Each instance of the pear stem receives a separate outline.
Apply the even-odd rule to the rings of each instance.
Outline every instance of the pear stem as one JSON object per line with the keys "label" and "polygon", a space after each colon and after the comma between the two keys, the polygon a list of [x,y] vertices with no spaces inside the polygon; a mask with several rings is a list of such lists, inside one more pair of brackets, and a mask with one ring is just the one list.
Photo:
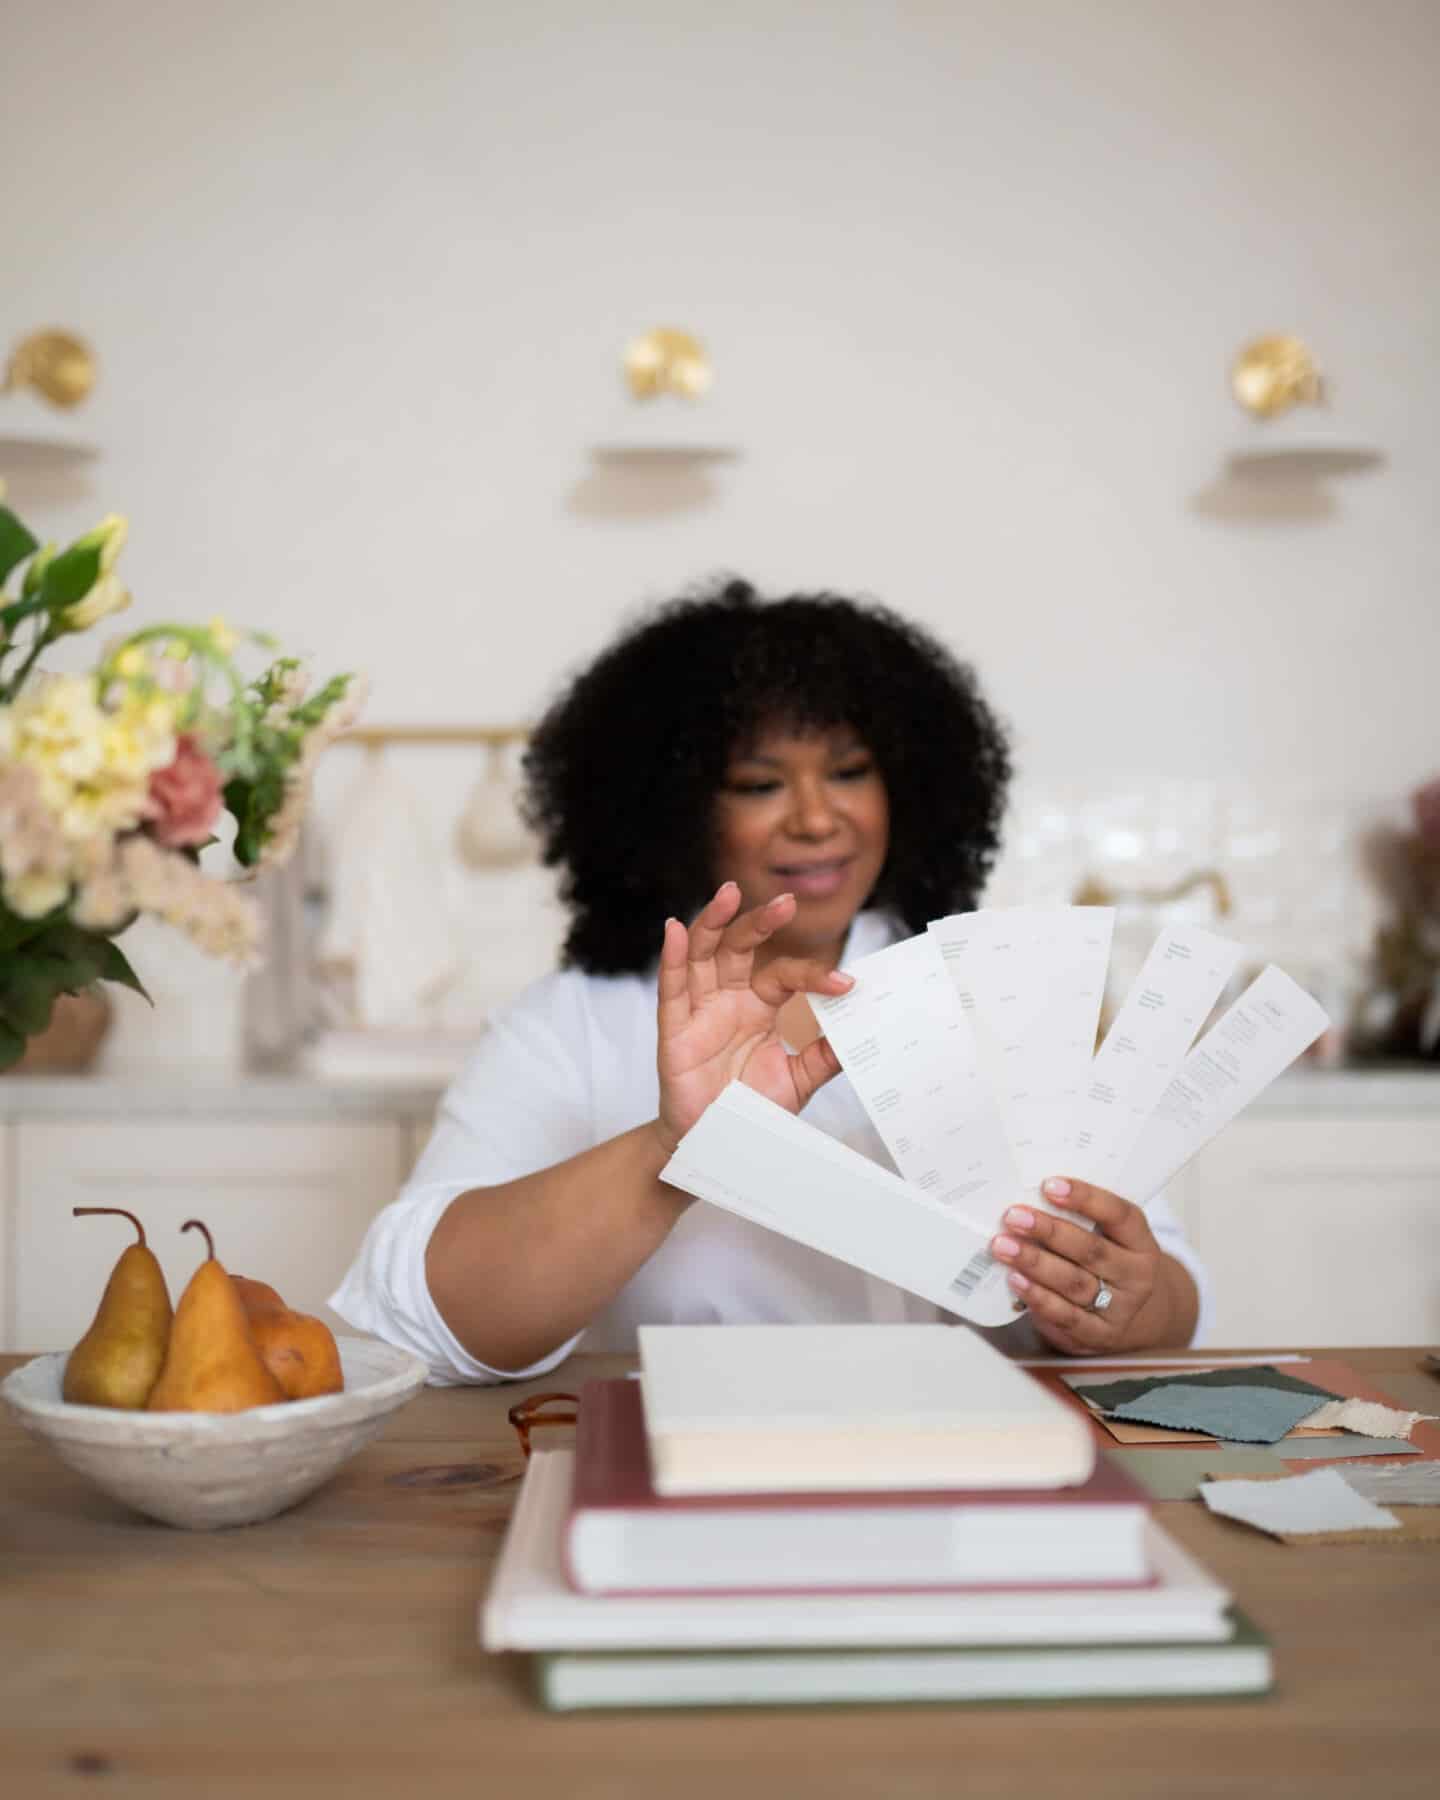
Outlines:
{"label": "pear stem", "polygon": [[126,1218],[136,1227],[138,1234],[138,1243],[140,1247],[146,1247],[146,1234],[143,1224],[137,1216],[125,1209],[109,1207],[72,1207],[73,1216],[106,1215],[122,1216]]}
{"label": "pear stem", "polygon": [[206,1241],[210,1260],[215,1260],[215,1254],[212,1236],[207,1226],[202,1222],[196,1219],[191,1219],[184,1222],[180,1228],[182,1232],[195,1228],[202,1232]]}

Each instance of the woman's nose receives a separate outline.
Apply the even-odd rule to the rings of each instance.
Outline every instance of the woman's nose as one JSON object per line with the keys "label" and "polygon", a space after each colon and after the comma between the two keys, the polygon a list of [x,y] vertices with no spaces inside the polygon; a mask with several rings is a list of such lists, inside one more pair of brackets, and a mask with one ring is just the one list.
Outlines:
{"label": "woman's nose", "polygon": [[836,813],[824,782],[807,782],[793,783],[790,794],[790,806],[787,825],[793,835],[812,839],[828,837],[837,827]]}

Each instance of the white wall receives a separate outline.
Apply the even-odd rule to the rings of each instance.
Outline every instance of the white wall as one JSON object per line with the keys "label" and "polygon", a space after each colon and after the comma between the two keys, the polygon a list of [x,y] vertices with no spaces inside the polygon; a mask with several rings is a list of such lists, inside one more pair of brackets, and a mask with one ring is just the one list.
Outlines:
{"label": "white wall", "polygon": [[[628,609],[724,566],[771,586],[830,584],[873,593],[930,623],[977,662],[1013,726],[1031,782],[1152,779],[1305,782],[1382,804],[1433,771],[1436,760],[1440,209],[1436,204],[1440,11],[1428,1],[966,0],[930,5],[461,4],[52,2],[10,12],[3,34],[0,340],[49,322],[83,330],[103,357],[103,383],[84,411],[62,418],[27,396],[0,402],[0,468],[33,521],[58,536],[113,508],[132,515],[128,570],[143,616],[221,612],[374,678],[371,719],[506,720],[527,714]],[[592,448],[636,437],[616,363],[630,333],[663,320],[692,326],[713,348],[718,388],[695,433],[745,452],[682,483],[596,471]],[[1264,329],[1300,330],[1330,375],[1335,403],[1324,420],[1256,426],[1229,399],[1225,371],[1238,344]],[[1386,466],[1302,493],[1223,480],[1226,456],[1300,435],[1382,451]]]}

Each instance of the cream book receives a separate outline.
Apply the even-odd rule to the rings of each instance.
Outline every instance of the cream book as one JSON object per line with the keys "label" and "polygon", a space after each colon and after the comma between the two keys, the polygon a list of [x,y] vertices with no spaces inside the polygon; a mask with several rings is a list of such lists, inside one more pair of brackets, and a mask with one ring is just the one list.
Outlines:
{"label": "cream book", "polygon": [[1152,1519],[1146,1533],[1154,1582],[1138,1586],[843,1592],[644,1595],[590,1595],[575,1591],[566,1578],[562,1546],[572,1501],[574,1451],[560,1449],[533,1453],[479,1616],[479,1641],[489,1651],[696,1650],[731,1648],[988,1645],[1218,1643],[1230,1636],[1230,1592]]}
{"label": "cream book", "polygon": [[1097,1448],[1089,1421],[977,1333],[948,1325],[827,1324],[823,1325],[641,1325],[638,1333],[646,1433],[654,1488],[659,1495],[946,1488],[1056,1488],[1085,1482],[1093,1470]]}

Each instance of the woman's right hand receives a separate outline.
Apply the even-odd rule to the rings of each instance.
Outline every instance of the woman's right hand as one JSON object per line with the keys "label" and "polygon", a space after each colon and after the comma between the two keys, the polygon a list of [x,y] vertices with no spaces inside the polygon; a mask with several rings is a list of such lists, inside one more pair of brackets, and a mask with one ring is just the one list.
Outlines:
{"label": "woman's right hand", "polygon": [[848,991],[854,979],[813,960],[777,956],[756,968],[756,951],[794,915],[795,898],[787,894],[740,914],[740,891],[734,882],[725,883],[688,927],[673,918],[667,922],[660,961],[658,1019],[659,1135],[669,1154],[729,1082],[738,1078],[786,1110],[797,1114],[817,1089],[839,1072],[840,1064],[823,1034],[796,1054],[787,1050],[776,1025],[781,1006],[797,992],[836,996]]}

